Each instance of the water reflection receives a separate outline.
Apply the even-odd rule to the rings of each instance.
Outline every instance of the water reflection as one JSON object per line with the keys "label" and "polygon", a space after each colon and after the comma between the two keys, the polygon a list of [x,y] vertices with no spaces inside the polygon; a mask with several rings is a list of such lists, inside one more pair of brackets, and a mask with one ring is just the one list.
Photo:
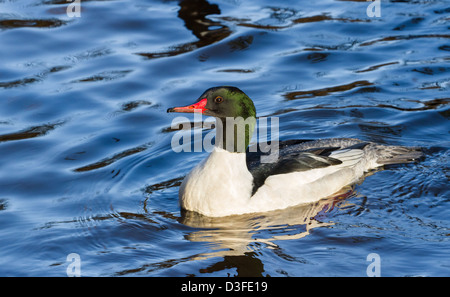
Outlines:
{"label": "water reflection", "polygon": [[42,82],[47,76],[53,73],[55,73],[71,68],[68,66],[54,66],[39,73],[33,76],[31,76],[15,80],[3,82],[4,81],[0,81],[0,89],[5,89],[21,87],[38,82]]}
{"label": "water reflection", "polygon": [[49,132],[64,124],[64,122],[59,122],[50,124],[45,124],[38,126],[34,126],[20,131],[7,134],[4,134],[0,135],[0,142],[13,141],[14,141],[33,138],[43,136],[47,134]]}
{"label": "water reflection", "polygon": [[7,29],[24,28],[28,27],[29,28],[50,28],[59,27],[63,25],[67,24],[67,22],[57,19],[8,19],[6,20],[0,20],[0,29]]}
{"label": "water reflection", "polygon": [[259,259],[257,253],[253,252],[248,252],[244,255],[230,256],[224,256],[223,261],[220,261],[211,265],[206,268],[200,270],[201,273],[213,273],[218,271],[222,271],[228,269],[236,268],[236,276],[243,277],[259,277],[266,276],[262,274],[265,271],[263,262]]}
{"label": "water reflection", "polygon": [[365,80],[361,81],[357,81],[347,84],[319,89],[304,91],[287,92],[287,93],[283,95],[287,100],[293,100],[306,98],[310,98],[326,96],[330,95],[331,93],[348,91],[353,89],[362,87],[367,86],[371,86],[374,84],[368,81]]}
{"label": "water reflection", "polygon": [[450,38],[450,34],[424,34],[422,35],[409,35],[403,36],[405,35],[395,36],[391,36],[380,38],[362,43],[358,45],[361,46],[371,46],[377,43],[387,42],[405,40],[421,39],[424,38],[426,39],[431,38],[441,38],[445,39],[446,38]]}
{"label": "water reflection", "polygon": [[194,212],[184,211],[179,221],[188,226],[200,229],[190,233],[185,237],[192,242],[207,242],[211,243],[211,252],[203,253],[196,255],[193,260],[216,257],[224,257],[224,261],[234,261],[236,256],[240,259],[244,255],[248,258],[253,258],[252,255],[262,247],[273,249],[278,249],[277,241],[299,239],[308,235],[312,229],[319,227],[329,226],[334,223],[328,222],[327,215],[335,206],[339,202],[355,193],[351,188],[347,188],[332,197],[324,199],[312,204],[301,205],[285,209],[262,213],[239,215],[228,217],[207,217]]}
{"label": "water reflection", "polygon": [[8,206],[8,200],[6,199],[0,199],[0,211],[2,210],[6,210]]}
{"label": "water reflection", "polygon": [[105,167],[121,159],[141,152],[147,149],[152,144],[146,144],[144,145],[125,150],[112,156],[113,157],[108,157],[97,162],[74,169],[75,172],[80,172],[89,171]]}
{"label": "water reflection", "polygon": [[[368,105],[358,104],[352,105],[348,104],[343,106],[333,106],[330,104],[321,104],[315,105],[311,107],[295,108],[291,108],[278,110],[272,113],[267,116],[277,116],[290,113],[301,110],[301,111],[318,110],[322,111],[333,110],[351,110],[353,114],[360,114],[362,118],[364,116],[360,113],[366,109],[378,109],[382,110],[391,109],[407,112],[423,111],[430,110],[436,110],[445,106],[450,103],[450,98],[437,98],[433,99],[420,101],[418,100],[406,100],[412,103],[417,103],[420,107],[406,107],[398,106],[390,104],[382,104]],[[445,118],[447,113],[443,112],[440,112]],[[294,97],[295,93],[291,98],[298,99]],[[285,96],[290,96],[289,92]]]}
{"label": "water reflection", "polygon": [[168,51],[155,53],[138,53],[138,55],[151,59],[174,56],[195,50],[217,42],[227,37],[231,34],[231,30],[225,25],[207,18],[208,15],[216,14],[220,14],[220,10],[217,4],[211,4],[204,0],[184,0],[179,3],[180,8],[177,16],[183,20],[187,29],[191,31],[199,39],[196,41],[174,46]]}
{"label": "water reflection", "polygon": [[[440,266],[448,256],[448,179],[449,61],[448,6],[442,1],[391,1],[382,18],[367,18],[365,0],[315,2],[307,6],[291,1],[280,4],[272,2],[186,0],[166,1],[82,1],[82,18],[67,18],[67,0],[41,0],[37,1],[0,1],[1,58],[0,89],[2,96],[0,130],[0,207],[2,275],[65,275],[67,252],[78,252],[83,259],[83,275],[209,275],[235,274],[239,276],[290,275],[341,275],[358,270],[354,255],[367,255],[367,250],[376,250],[393,261],[384,268],[386,275],[403,275],[404,267],[398,263],[410,263],[412,273],[421,273],[426,263],[431,275],[446,275],[449,266]],[[313,204],[269,213],[209,219],[192,213],[179,213],[177,192],[185,174],[203,157],[198,154],[176,154],[170,148],[171,118],[164,115],[165,108],[215,84],[233,84],[249,92],[262,116],[280,116],[280,139],[310,139],[340,137],[355,137],[383,143],[443,148],[430,151],[421,163],[384,170],[357,187],[360,195],[351,199],[332,198]],[[191,122],[191,127],[198,128],[202,123]]]}
{"label": "water reflection", "polygon": [[300,24],[319,22],[330,21],[350,22],[355,23],[361,22],[362,23],[370,22],[370,20],[366,19],[339,18],[333,17],[327,14],[321,14],[323,15],[318,15],[302,17],[294,19],[287,25],[265,25],[253,23],[243,22],[238,23],[237,25],[240,26],[253,28],[267,30],[272,30],[274,31],[289,28],[295,25]]}

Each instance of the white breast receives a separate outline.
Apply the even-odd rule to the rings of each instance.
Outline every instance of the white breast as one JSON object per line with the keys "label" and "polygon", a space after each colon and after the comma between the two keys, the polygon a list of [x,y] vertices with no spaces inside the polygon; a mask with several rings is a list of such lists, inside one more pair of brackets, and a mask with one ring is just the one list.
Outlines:
{"label": "white breast", "polygon": [[246,213],[253,185],[253,177],[246,167],[245,153],[232,153],[220,148],[215,147],[209,156],[193,169],[186,177],[180,187],[180,205],[185,209],[195,211],[208,216],[224,216],[234,214]]}

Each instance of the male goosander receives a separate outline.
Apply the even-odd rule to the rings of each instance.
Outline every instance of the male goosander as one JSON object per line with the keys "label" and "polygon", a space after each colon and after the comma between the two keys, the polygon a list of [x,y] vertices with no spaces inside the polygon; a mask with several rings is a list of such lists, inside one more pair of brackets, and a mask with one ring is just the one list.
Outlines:
{"label": "male goosander", "polygon": [[[279,157],[275,162],[265,164],[258,161],[254,153],[246,152],[254,129],[254,125],[247,125],[245,130],[233,129],[233,145],[226,146],[231,134],[224,132],[220,134],[216,131],[216,144],[209,156],[200,163],[186,176],[179,189],[179,201],[182,208],[212,217],[218,217],[250,213],[271,211],[301,204],[314,202],[338,192],[345,186],[353,184],[369,170],[388,164],[409,163],[423,156],[420,149],[397,146],[387,146],[350,138],[338,138],[309,141],[291,140],[279,143]],[[203,114],[216,117],[216,124],[222,123],[222,127],[226,127],[226,118],[255,119],[256,111],[253,102],[245,93],[236,87],[222,86],[211,88],[205,91],[193,105],[169,108],[166,112],[199,112]],[[236,140],[240,138],[246,139],[241,144]]]}

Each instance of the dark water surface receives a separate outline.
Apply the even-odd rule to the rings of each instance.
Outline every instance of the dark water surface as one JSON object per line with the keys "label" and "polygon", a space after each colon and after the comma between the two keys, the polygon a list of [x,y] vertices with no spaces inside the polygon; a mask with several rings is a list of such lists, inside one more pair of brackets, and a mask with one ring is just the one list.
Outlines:
{"label": "dark water surface", "polygon": [[[366,13],[367,1],[125,1],[81,1],[81,18],[66,15],[68,2],[61,0],[0,1],[0,276],[66,276],[67,256],[74,252],[81,257],[81,276],[366,276],[367,256],[372,253],[380,255],[382,276],[450,276],[450,197],[449,193],[450,1],[381,1],[381,17],[369,17]],[[276,212],[215,219],[180,213],[177,194],[182,179],[207,153],[175,153],[171,148],[173,114],[165,114],[168,107],[192,103],[206,88],[218,85],[235,85],[243,90],[254,100],[259,116],[279,116],[281,139],[313,139],[333,137],[353,137],[383,143],[425,147],[426,156],[420,163],[392,166],[368,176],[349,193],[340,197]]]}

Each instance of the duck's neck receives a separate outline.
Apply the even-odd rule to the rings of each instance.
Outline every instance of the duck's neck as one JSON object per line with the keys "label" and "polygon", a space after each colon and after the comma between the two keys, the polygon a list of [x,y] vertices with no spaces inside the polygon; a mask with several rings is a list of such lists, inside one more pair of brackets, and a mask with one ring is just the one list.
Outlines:
{"label": "duck's neck", "polygon": [[248,117],[245,119],[241,117],[228,117],[224,118],[216,118],[216,146],[226,150],[233,153],[245,153],[246,149],[248,146],[252,137],[256,121],[255,117]]}

